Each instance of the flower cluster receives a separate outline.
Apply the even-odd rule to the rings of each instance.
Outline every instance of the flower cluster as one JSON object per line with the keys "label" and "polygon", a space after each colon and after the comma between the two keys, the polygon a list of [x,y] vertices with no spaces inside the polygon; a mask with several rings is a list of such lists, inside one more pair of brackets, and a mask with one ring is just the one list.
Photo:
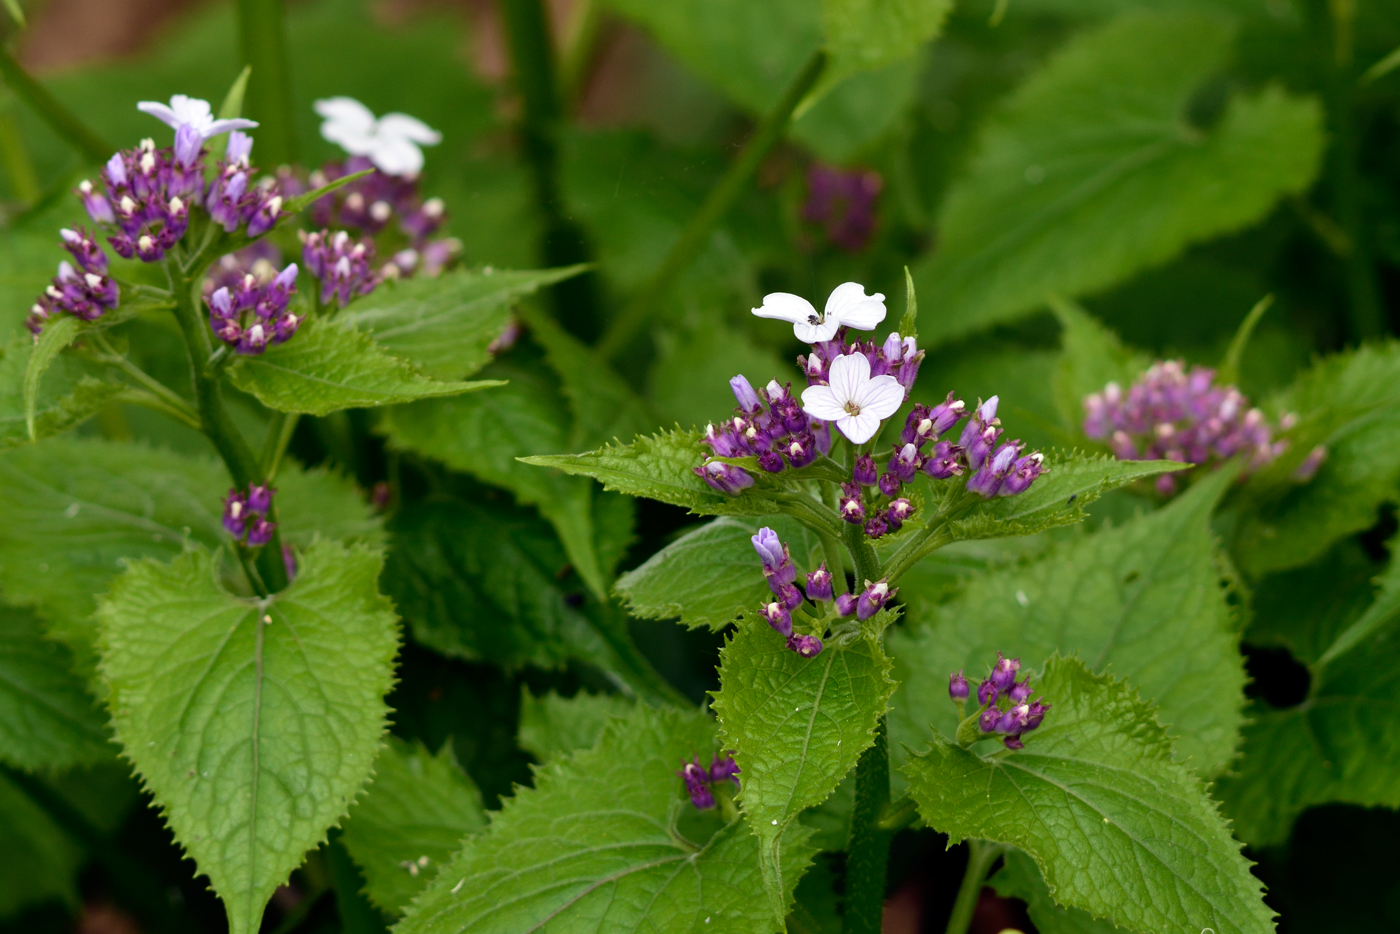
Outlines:
{"label": "flower cluster", "polygon": [[683,762],[682,768],[676,773],[682,780],[693,805],[700,810],[709,809],[715,807],[714,786],[729,779],[737,788],[739,784],[738,774],[740,770],[732,757],[728,755],[721,755],[714,758],[708,769],[703,766],[698,755],[689,762]]}
{"label": "flower cluster", "polygon": [[439,198],[421,199],[417,178],[391,175],[376,168],[368,157],[354,156],[341,163],[329,163],[310,175],[310,185],[319,188],[337,179],[369,169],[371,174],[349,183],[315,201],[310,209],[313,222],[316,226],[346,228],[367,236],[377,236],[386,231],[397,217],[396,229],[406,246],[394,252],[382,272],[388,276],[421,274],[434,276],[441,272],[461,250],[460,242],[452,238],[430,239],[447,222],[445,203]]}
{"label": "flower cluster", "polygon": [[119,305],[119,287],[108,275],[108,258],[103,250],[86,232],[64,229],[59,232],[65,245],[77,264],[77,268],[66,261],[60,262],[57,275],[31,309],[25,324],[37,338],[45,321],[56,313],[68,313],[86,321],[95,320]]}
{"label": "flower cluster", "polygon": [[[1187,370],[1181,360],[1156,362],[1124,393],[1118,384],[1110,381],[1101,392],[1084,398],[1086,416],[1082,427],[1090,438],[1105,439],[1115,456],[1121,459],[1169,459],[1198,465],[1245,455],[1248,469],[1259,469],[1282,453],[1287,443],[1272,441],[1271,428],[1258,408],[1250,408],[1249,401],[1236,387],[1216,385],[1214,369],[1197,366]],[[1157,480],[1157,489],[1166,496],[1176,491],[1178,481],[1168,473]],[[1310,467],[1315,472],[1320,457]]]}
{"label": "flower cluster", "polygon": [[[1039,726],[1050,706],[1038,700],[1032,702],[1032,692],[1029,683],[1029,673],[1022,681],[1016,681],[1016,674],[1021,667],[1019,659],[1007,659],[998,652],[998,660],[987,679],[976,686],[979,709],[975,714],[977,727],[982,734],[1000,734],[1007,749],[1017,750],[1025,747],[1021,737]],[[950,675],[949,694],[961,711],[972,690],[970,683],[961,670]]]}
{"label": "flower cluster", "polygon": [[202,139],[188,134],[177,134],[177,147],[157,150],[152,139],[144,139],[136,149],[116,153],[108,161],[101,174],[103,192],[97,191],[89,180],[79,184],[78,192],[91,219],[97,224],[116,229],[107,239],[119,256],[128,259],[135,257],[146,263],[159,261],[183,236],[188,226],[190,205],[199,200],[203,192]]}
{"label": "flower cluster", "polygon": [[274,178],[266,178],[260,183],[254,183],[255,171],[249,162],[253,143],[251,138],[239,131],[230,132],[224,159],[217,164],[215,175],[204,202],[206,208],[214,222],[220,224],[226,232],[232,232],[245,223],[248,237],[255,238],[269,231],[284,214],[285,197]]}
{"label": "flower cluster", "polygon": [[[834,595],[833,576],[824,563],[806,575],[801,590],[796,583],[797,570],[791,559],[790,550],[773,529],[765,527],[750,539],[761,560],[764,576],[775,599],[761,606],[759,614],[773,629],[786,638],[786,648],[808,659],[822,652],[826,621],[853,616],[862,622],[875,615],[897,592],[883,579],[877,582],[867,581],[860,595],[845,593]],[[794,634],[793,612],[813,621],[819,630],[814,634]],[[813,610],[803,611],[804,600],[814,604]]]}
{"label": "flower cluster", "polygon": [[208,298],[211,327],[217,336],[239,354],[254,355],[261,354],[268,344],[282,344],[295,333],[303,318],[288,310],[289,296],[294,293],[298,269],[297,264],[290,264],[268,282],[262,282],[250,272],[233,287],[223,286],[214,291]]}
{"label": "flower cluster", "polygon": [[[757,392],[743,375],[731,378],[730,385],[738,403],[734,416],[717,427],[712,423],[706,427],[703,443],[721,457],[756,456],[760,468],[771,473],[781,472],[789,466],[796,468],[808,466],[821,454],[829,453],[831,445],[830,431],[824,423],[811,420],[791,393],[790,384],[783,385],[774,380]],[[753,479],[744,469],[708,458],[693,471],[713,488],[722,492],[735,493],[753,484]]]}
{"label": "flower cluster", "polygon": [[369,240],[354,241],[346,231],[323,230],[309,234],[300,232],[303,248],[302,257],[308,271],[321,282],[320,302],[327,305],[334,297],[343,308],[354,296],[369,294],[382,281],[380,275],[373,270],[374,244]]}
{"label": "flower cluster", "polygon": [[825,226],[827,236],[834,245],[849,252],[858,252],[867,245],[875,226],[874,206],[882,187],[882,179],[878,172],[860,170],[846,171],[814,163],[808,170],[807,179],[809,195],[802,211],[803,220]]}
{"label": "flower cluster", "polygon": [[[223,526],[236,542],[245,544],[249,547],[261,547],[271,540],[276,524],[267,520],[272,508],[272,500],[276,490],[265,484],[248,486],[246,493],[233,487],[224,500]],[[284,552],[284,562],[289,556]],[[293,558],[291,567],[295,568]]]}

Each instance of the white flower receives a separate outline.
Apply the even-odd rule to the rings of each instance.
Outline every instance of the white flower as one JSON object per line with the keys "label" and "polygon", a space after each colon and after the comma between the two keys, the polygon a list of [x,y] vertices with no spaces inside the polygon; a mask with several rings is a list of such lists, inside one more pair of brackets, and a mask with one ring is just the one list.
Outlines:
{"label": "white flower", "polygon": [[257,122],[243,118],[216,120],[207,101],[178,94],[171,97],[169,106],[160,102],[144,101],[137,104],[138,110],[155,117],[178,131],[183,126],[188,126],[195,130],[203,140],[229,131],[254,128],[258,126]]}
{"label": "white flower", "polygon": [[420,145],[435,145],[441,141],[441,134],[415,118],[404,114],[392,113],[376,119],[372,111],[353,98],[343,96],[315,101],[314,108],[325,120],[321,126],[322,137],[340,146],[351,155],[368,156],[377,168],[389,175],[404,176],[416,175],[422,168],[424,160]]}
{"label": "white flower", "polygon": [[874,436],[883,420],[896,412],[904,401],[904,389],[893,376],[883,375],[871,378],[869,361],[861,352],[837,357],[829,367],[829,385],[809,386],[802,394],[804,412],[812,418],[826,422],[835,422],[843,434],[855,444],[864,443]]}
{"label": "white flower", "polygon": [[807,344],[831,340],[842,326],[872,331],[886,316],[883,293],[866,296],[863,284],[848,281],[834,289],[828,299],[823,313],[819,314],[809,301],[793,293],[777,292],[766,295],[762,306],[751,311],[758,317],[786,320],[793,323],[796,337]]}

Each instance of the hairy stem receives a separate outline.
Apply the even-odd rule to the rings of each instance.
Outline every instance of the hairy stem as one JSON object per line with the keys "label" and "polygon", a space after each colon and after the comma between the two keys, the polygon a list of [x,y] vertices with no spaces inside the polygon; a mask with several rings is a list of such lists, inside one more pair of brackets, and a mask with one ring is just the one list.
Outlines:
{"label": "hairy stem", "polygon": [[276,165],[294,161],[297,154],[283,13],[283,0],[238,0],[237,7],[241,50],[244,64],[252,68],[246,95],[248,115],[259,122],[258,135],[259,158],[267,164]]}
{"label": "hairy stem", "polygon": [[889,846],[895,831],[881,825],[890,799],[889,768],[886,717],[882,715],[877,726],[874,745],[861,755],[856,768],[855,802],[851,820],[851,837],[847,860],[846,903],[843,924],[843,934],[877,934],[881,932]]}
{"label": "hairy stem", "polygon": [[863,527],[857,524],[848,524],[844,531],[846,546],[853,559],[855,574],[855,588],[858,592],[867,581],[878,581],[882,576],[880,564],[873,548],[865,538]]}
{"label": "hairy stem", "polygon": [[82,155],[84,159],[94,164],[104,162],[116,151],[91,130],[27,72],[2,44],[0,44],[0,74],[16,95],[26,103],[61,137]]}
{"label": "hairy stem", "polygon": [[965,934],[971,921],[984,881],[991,866],[1004,851],[1004,846],[976,839],[968,839],[969,853],[967,867],[944,934]]}
{"label": "hairy stem", "polygon": [[669,252],[658,271],[609,326],[598,347],[600,353],[606,357],[617,357],[645,326],[667,292],[698,255],[714,228],[729,210],[765,156],[781,138],[794,110],[815,84],[825,68],[826,53],[818,50],[808,59],[772,110],[763,118],[738,158],[714,187]]}

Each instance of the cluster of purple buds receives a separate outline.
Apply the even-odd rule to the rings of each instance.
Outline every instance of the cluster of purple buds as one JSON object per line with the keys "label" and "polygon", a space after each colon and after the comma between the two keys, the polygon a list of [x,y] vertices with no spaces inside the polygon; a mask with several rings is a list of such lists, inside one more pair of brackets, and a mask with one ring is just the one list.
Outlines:
{"label": "cluster of purple buds", "polygon": [[177,133],[175,147],[157,150],[152,139],[144,139],[136,149],[116,153],[108,161],[102,173],[103,190],[99,191],[88,179],[79,184],[77,192],[92,221],[117,230],[107,238],[114,250],[124,258],[138,258],[145,262],[158,262],[183,236],[188,226],[190,205],[199,201],[204,191],[202,138],[195,132]]}
{"label": "cluster of purple buds", "polygon": [[304,317],[287,310],[290,296],[294,292],[298,269],[297,264],[290,264],[270,281],[262,282],[250,272],[235,287],[222,286],[209,295],[210,324],[216,335],[237,353],[247,355],[261,354],[269,344],[281,344],[294,335]]}
{"label": "cluster of purple buds", "polygon": [[963,466],[972,473],[965,488],[986,498],[1017,495],[1025,491],[1045,471],[1043,455],[1037,451],[1026,454],[1020,440],[1005,441],[997,445],[1002,433],[996,414],[999,398],[994,396],[985,402],[980,402],[964,427],[957,446],[961,451]]}
{"label": "cluster of purple buds", "polygon": [[[245,493],[235,488],[230,490],[225,500],[222,520],[225,530],[238,542],[244,543],[249,547],[261,547],[271,540],[276,524],[266,520],[272,508],[272,498],[276,491],[267,484],[252,484]],[[288,558],[284,550],[284,562]]]}
{"label": "cluster of purple buds", "polygon": [[247,275],[251,274],[260,282],[270,282],[277,274],[278,268],[282,266],[282,253],[268,238],[254,242],[233,253],[223,255],[209,270],[203,285],[203,292],[206,302],[216,289],[224,287],[234,288],[243,282]]}
{"label": "cluster of purple buds", "polygon": [[[976,715],[978,728],[983,734],[1000,734],[1007,749],[1017,750],[1025,747],[1020,737],[1040,726],[1050,705],[1033,700],[1028,675],[1021,681],[1016,681],[1016,674],[1021,668],[1019,659],[1007,659],[998,652],[998,660],[988,678],[976,686],[976,694],[980,709]],[[961,670],[950,675],[949,695],[959,706],[959,711],[972,692],[972,687]]]}
{"label": "cluster of purple buds", "polygon": [[328,304],[334,297],[343,308],[354,296],[371,293],[382,279],[372,268],[374,249],[373,241],[354,241],[347,232],[323,230],[308,234],[300,232],[303,248],[302,256],[308,271],[321,282],[321,304]]}
{"label": "cluster of purple buds", "polygon": [[688,762],[683,762],[682,768],[676,772],[682,780],[693,805],[700,810],[709,809],[715,807],[714,787],[725,780],[732,781],[736,787],[740,785],[738,775],[740,770],[731,755],[721,755],[714,758],[708,769],[703,766],[698,755]]}
{"label": "cluster of purple buds", "polygon": [[[1236,387],[1216,385],[1214,369],[1197,366],[1187,371],[1181,360],[1155,362],[1125,394],[1117,383],[1110,382],[1101,393],[1092,394],[1084,400],[1086,416],[1083,426],[1088,437],[1106,440],[1114,455],[1121,459],[1168,459],[1197,465],[1246,455],[1248,470],[1256,470],[1276,458],[1286,448],[1286,442],[1272,440],[1270,427],[1259,408],[1250,408],[1249,401]],[[1168,473],[1158,478],[1157,489],[1166,496],[1176,491],[1178,482]],[[1315,471],[1326,451],[1310,467]]]}
{"label": "cluster of purple buds", "polygon": [[902,337],[893,331],[880,346],[873,341],[845,343],[845,338],[849,330],[843,327],[832,340],[814,343],[810,354],[797,356],[797,363],[807,378],[809,385],[827,385],[831,364],[837,357],[858,353],[863,354],[870,363],[870,376],[891,375],[903,388],[907,402],[925,354],[914,337]]}
{"label": "cluster of purple buds", "polygon": [[285,197],[275,179],[270,177],[259,183],[254,182],[255,171],[250,164],[252,138],[236,130],[230,133],[224,159],[219,162],[205,201],[205,206],[213,220],[230,233],[245,223],[248,237],[256,238],[269,231],[284,214]]}
{"label": "cluster of purple buds", "polygon": [[[734,416],[717,426],[711,422],[706,428],[703,443],[720,457],[757,457],[759,467],[768,473],[777,473],[789,468],[801,468],[812,464],[818,456],[829,453],[832,440],[829,425],[811,420],[803,411],[800,401],[792,394],[790,384],[781,385],[774,379],[763,389],[756,391],[743,375],[730,379],[730,385],[738,403]],[[753,478],[741,468],[707,458],[702,465],[692,469],[713,488],[721,492],[736,493],[753,484]]]}
{"label": "cluster of purple buds", "polygon": [[108,258],[99,245],[83,231],[63,229],[60,233],[65,245],[77,264],[77,268],[66,261],[60,263],[57,275],[32,307],[25,324],[37,337],[45,321],[56,313],[66,312],[86,321],[93,321],[119,305],[119,287],[107,274]]}
{"label": "cluster of purple buds", "polygon": [[837,247],[850,252],[858,252],[867,245],[875,226],[875,202],[882,188],[882,179],[878,172],[861,170],[845,171],[814,163],[807,173],[809,196],[802,210],[803,220],[825,226],[828,238]]}

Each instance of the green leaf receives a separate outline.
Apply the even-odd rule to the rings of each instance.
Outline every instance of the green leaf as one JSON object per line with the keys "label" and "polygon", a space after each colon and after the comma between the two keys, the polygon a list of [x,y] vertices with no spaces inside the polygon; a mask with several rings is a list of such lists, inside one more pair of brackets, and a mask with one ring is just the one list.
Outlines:
{"label": "green leaf", "polygon": [[896,699],[890,725],[896,740],[917,748],[925,741],[930,720],[947,735],[955,734],[956,714],[947,697],[948,673],[962,669],[971,677],[982,677],[999,650],[1033,670],[1056,652],[1079,654],[1094,670],[1125,678],[1158,707],[1158,714],[1176,733],[1180,759],[1202,775],[1218,774],[1233,758],[1242,721],[1244,675],[1235,620],[1226,601],[1210,529],[1211,511],[1233,478],[1233,471],[1220,471],[1200,481],[1166,507],[1119,526],[1076,537],[1019,566],[995,570],[971,580],[957,596],[941,606],[919,603],[907,609],[910,624],[890,634],[889,644],[903,688]]}
{"label": "green leaf", "polygon": [[552,669],[578,657],[608,672],[621,670],[614,651],[582,611],[570,605],[558,577],[567,570],[567,558],[548,525],[529,512],[505,505],[432,497],[401,512],[392,523],[393,543],[384,587],[412,628],[416,640],[447,656],[490,662],[511,670],[526,665]]}
{"label": "green leaf", "polygon": [[223,100],[218,111],[218,119],[233,119],[242,116],[243,103],[249,78],[251,77],[252,65],[245,65],[230,87]]}
{"label": "green leaf", "polygon": [[[495,813],[487,830],[469,839],[462,851],[408,910],[396,934],[532,931],[551,934],[583,930],[677,934],[709,930],[747,934],[769,934],[775,927],[757,868],[757,841],[738,820],[725,826],[714,812],[696,813],[686,797],[675,769],[695,755],[707,760],[717,751],[713,724],[704,714],[638,706],[627,720],[612,721],[594,749],[555,759],[536,769],[535,788],[522,788]],[[793,886],[812,852],[803,845],[806,829],[794,828],[787,842],[787,875]]]}
{"label": "green leaf", "polygon": [[491,270],[450,272],[436,278],[419,277],[381,285],[371,294],[357,300],[336,317],[337,322],[370,334],[381,349],[412,363],[433,379],[451,380],[469,377],[492,359],[488,347],[508,326],[511,308],[523,297],[583,272],[587,266],[573,266],[556,269],[519,271]]}
{"label": "green leaf", "polygon": [[74,660],[68,648],[45,637],[41,621],[28,609],[0,605],[0,701],[0,761],[27,771],[68,769],[73,766],[110,760],[114,751],[107,738],[106,719],[82,681],[73,673]]}
{"label": "green leaf", "polygon": [[79,905],[76,876],[83,863],[83,852],[43,808],[4,774],[0,774],[0,851],[5,853],[6,870],[0,874],[0,918],[7,918],[27,906],[54,899],[60,900],[72,910]]}
{"label": "green leaf", "polygon": [[718,632],[745,611],[752,611],[772,597],[761,571],[761,564],[750,539],[762,525],[772,527],[789,546],[795,562],[802,572],[814,570],[824,559],[821,542],[812,531],[788,516],[774,516],[765,520],[721,518],[689,531],[618,580],[615,589],[633,615],[650,619],[677,618],[690,629],[705,626]]}
{"label": "green leaf", "polygon": [[81,324],[80,320],[70,315],[63,315],[49,321],[33,344],[24,375],[24,395],[26,426],[30,440],[37,440],[36,427],[36,411],[41,377],[61,351],[76,339]]}
{"label": "green leaf", "polygon": [[[123,386],[96,378],[88,365],[72,356],[58,356],[49,365],[37,385],[35,399],[26,398],[26,371],[32,367],[34,344],[28,336],[14,338],[4,347],[0,362],[0,448],[14,447],[65,432],[85,421],[123,393]],[[32,414],[34,426],[32,436],[28,425]],[[32,401],[34,410],[28,408]]]}
{"label": "green leaf", "polygon": [[1013,849],[1006,854],[1002,869],[988,881],[1003,898],[1018,898],[1026,902],[1029,915],[1040,934],[1113,934],[1121,929],[1109,921],[1097,920],[1088,912],[1078,908],[1065,908],[1056,904],[1033,859],[1023,852]]}
{"label": "green leaf", "polygon": [[1099,291],[1173,257],[1190,244],[1243,228],[1264,217],[1280,197],[1305,190],[1315,175],[1323,146],[1321,112],[1315,101],[1290,97],[1274,85],[1250,95],[1233,95],[1215,122],[1200,114],[1210,89],[1202,86],[1224,68],[1233,39],[1228,19],[1188,13],[1129,14],[1071,40],[1016,92],[984,130],[968,174],[951,189],[940,222],[940,248],[914,272],[925,307],[940,311],[920,328],[926,343],[932,344],[1037,310],[1052,293],[1072,297]]}
{"label": "green leaf", "polygon": [[619,695],[591,694],[583,690],[571,698],[561,697],[552,690],[541,697],[535,697],[526,686],[522,686],[519,726],[517,744],[541,763],[575,751],[591,749],[599,740],[610,720],[628,717],[634,706],[632,701]]}
{"label": "green leaf", "polygon": [[1261,888],[1201,781],[1173,760],[1170,741],[1152,711],[1125,683],[1090,673],[1078,660],[1052,657],[1036,687],[1051,707],[1042,726],[1027,736],[1025,750],[981,756],[935,735],[933,747],[904,766],[913,796],[926,823],[954,841],[976,838],[1015,845],[1034,858],[1056,902],[1136,930],[1196,932],[1208,927],[1222,934],[1272,933],[1271,914],[1261,899]]}
{"label": "green leaf", "polygon": [[116,733],[182,846],[225,903],[231,934],[256,934],[271,893],[346,812],[369,772],[382,741],[388,709],[383,700],[392,684],[399,629],[390,602],[375,589],[383,560],[376,549],[322,542],[301,553],[299,573],[287,590],[264,600],[240,598],[223,589],[209,551],[188,550],[166,566],[149,559],[130,565],[99,606],[103,672]]}
{"label": "green leaf", "polygon": [[1386,599],[1378,599],[1373,582],[1381,568],[1374,562],[1354,536],[1339,542],[1320,559],[1311,564],[1262,577],[1251,588],[1249,623],[1243,640],[1251,645],[1284,647],[1304,665],[1314,666],[1344,633],[1354,630],[1358,621],[1368,616],[1367,629],[1384,618],[1394,592],[1396,567],[1392,562],[1380,579]]}
{"label": "green leaf", "polygon": [[747,491],[736,496],[721,495],[692,472],[710,452],[700,442],[700,431],[662,431],[649,437],[639,436],[629,444],[609,445],[585,454],[522,457],[524,464],[555,468],[567,474],[592,477],[602,482],[605,488],[632,496],[648,498],[688,508],[692,513],[704,515],[772,515],[778,510],[770,500],[753,496]]}
{"label": "green leaf", "polygon": [[[1394,499],[1400,483],[1400,460],[1394,456],[1400,445],[1400,344],[1388,342],[1321,359],[1269,405],[1275,411],[1296,413],[1298,425],[1285,435],[1290,445],[1283,455],[1250,479],[1236,507],[1240,517],[1232,538],[1232,554],[1243,571],[1252,576],[1296,567],[1314,560],[1341,538],[1372,526],[1380,503]],[[1292,474],[1317,444],[1327,447],[1327,457],[1310,482],[1299,483]]]}
{"label": "green leaf", "polygon": [[344,186],[370,175],[375,169],[365,169],[333,180],[317,188],[308,191],[287,201],[282,212],[283,217],[294,216],[300,213],[325,196]]}
{"label": "green leaf", "polygon": [[1055,298],[1049,303],[1061,325],[1062,353],[1055,373],[1053,387],[1056,403],[1062,422],[1079,434],[1084,418],[1083,400],[1090,394],[1101,392],[1109,382],[1116,382],[1125,389],[1140,377],[1151,363],[1147,356],[1124,347],[1117,335],[1073,302]]}
{"label": "green leaf", "polygon": [[485,373],[509,379],[509,384],[488,395],[429,400],[388,410],[380,424],[393,447],[416,451],[488,483],[509,489],[522,504],[535,506],[556,530],[572,564],[595,595],[602,596],[608,590],[597,555],[592,511],[593,489],[589,482],[521,464],[521,456],[568,449],[569,423],[560,394],[541,370],[497,361]]}
{"label": "green leaf", "polygon": [[[0,454],[0,587],[11,601],[37,607],[53,633],[74,648],[81,667],[91,667],[92,631],[90,620],[96,595],[105,591],[125,560],[150,556],[166,561],[181,553],[188,539],[213,547],[226,540],[220,521],[223,497],[231,485],[224,467],[215,460],[96,440],[60,438]],[[319,537],[377,542],[382,538],[379,523],[349,480],[323,470],[305,471],[293,464],[285,464],[278,479],[277,511],[284,541],[303,548]]]}
{"label": "green leaf", "polygon": [[497,381],[449,382],[434,380],[415,369],[411,364],[389,354],[368,336],[330,321],[311,321],[292,341],[269,348],[263,355],[241,357],[229,368],[229,377],[234,386],[251,394],[269,407],[283,412],[323,415],[342,409],[391,405],[426,397],[454,395],[502,385]]}
{"label": "green leaf", "polygon": [[876,69],[910,57],[938,34],[952,5],[951,0],[822,0],[822,14],[827,50],[832,59],[829,69],[836,74]]}
{"label": "green leaf", "polygon": [[373,779],[365,795],[352,806],[340,839],[366,878],[365,892],[378,908],[397,914],[438,874],[441,866],[455,854],[463,837],[487,825],[479,790],[453,759],[450,741],[434,756],[420,742],[410,743],[391,735],[375,762]]}
{"label": "green leaf", "polygon": [[790,828],[800,826],[799,813],[826,800],[872,742],[876,726],[897,683],[889,678],[891,664],[875,639],[859,638],[846,647],[830,644],[817,657],[808,660],[787,649],[782,637],[752,616],[740,627],[721,651],[720,688],[713,703],[727,748],[732,749],[741,771],[741,802],[748,824],[759,842],[759,860],[771,909],[779,920],[786,916],[787,895],[796,881],[785,874],[790,860],[784,851]]}

